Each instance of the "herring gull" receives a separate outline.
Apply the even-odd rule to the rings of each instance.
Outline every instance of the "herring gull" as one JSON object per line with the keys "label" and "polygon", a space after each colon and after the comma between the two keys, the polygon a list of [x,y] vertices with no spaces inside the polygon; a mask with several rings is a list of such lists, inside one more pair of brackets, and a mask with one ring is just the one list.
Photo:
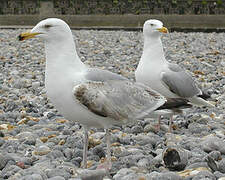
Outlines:
{"label": "herring gull", "polygon": [[[190,74],[186,71],[176,64],[170,63],[165,59],[162,43],[160,39],[161,33],[168,33],[167,28],[163,27],[163,23],[158,20],[150,19],[145,22],[143,27],[144,43],[143,52],[139,63],[137,68],[135,72],[135,77],[137,82],[143,83],[147,85],[167,98],[180,98],[186,100],[191,104],[199,106],[203,106],[214,107],[212,104],[201,98],[202,92],[197,85]],[[171,125],[173,114],[171,112],[170,119],[170,132],[171,130]],[[159,115],[159,124],[161,117]]]}
{"label": "herring gull", "polygon": [[106,129],[107,159],[105,165],[105,169],[111,169],[110,135],[109,128],[114,125],[122,125],[133,121],[133,120],[142,118],[164,104],[167,100],[158,93],[154,91],[147,86],[140,83],[130,81],[124,77],[108,71],[95,68],[89,68],[82,62],[78,56],[70,27],[62,20],[55,18],[49,18],[40,22],[29,32],[21,33],[18,37],[21,41],[35,37],[39,37],[44,40],[46,57],[45,80],[45,86],[48,97],[59,112],[67,119],[71,121],[75,121],[82,124],[84,129],[83,167],[87,168],[87,160],[88,128],[93,127],[102,128]]}

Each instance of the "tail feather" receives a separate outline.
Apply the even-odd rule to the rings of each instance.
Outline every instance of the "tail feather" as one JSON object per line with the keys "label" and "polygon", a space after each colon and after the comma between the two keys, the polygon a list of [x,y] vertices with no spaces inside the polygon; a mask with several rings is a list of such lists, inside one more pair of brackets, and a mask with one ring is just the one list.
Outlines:
{"label": "tail feather", "polygon": [[174,109],[181,108],[179,109],[191,108],[192,106],[193,105],[189,104],[189,101],[185,99],[181,98],[167,98],[167,101],[161,106],[156,110],[169,109]]}
{"label": "tail feather", "polygon": [[198,106],[203,106],[212,107],[216,107],[214,105],[200,97],[194,96],[196,97],[193,97],[189,99],[190,103]]}
{"label": "tail feather", "polygon": [[209,94],[206,92],[202,92],[202,94],[197,96],[201,98],[205,100],[206,100],[210,98],[211,98],[210,94]]}

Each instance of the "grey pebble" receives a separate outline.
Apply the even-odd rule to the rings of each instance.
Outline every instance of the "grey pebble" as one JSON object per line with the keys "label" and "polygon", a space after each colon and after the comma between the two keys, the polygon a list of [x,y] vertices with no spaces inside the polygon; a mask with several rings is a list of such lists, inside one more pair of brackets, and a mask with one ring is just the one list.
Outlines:
{"label": "grey pebble", "polygon": [[47,179],[49,180],[65,180],[65,178],[60,176],[56,176],[54,177]]}
{"label": "grey pebble", "polygon": [[7,165],[8,161],[13,160],[13,158],[9,156],[4,154],[5,155],[1,154],[0,155],[0,169],[1,171],[4,167],[5,169],[6,163]]}
{"label": "grey pebble", "polygon": [[64,158],[64,154],[60,151],[58,150],[54,150],[50,152],[46,155],[49,159],[55,159],[60,158],[58,159],[63,158]]}
{"label": "grey pebble", "polygon": [[105,157],[105,152],[102,146],[101,145],[97,145],[99,146],[96,146],[92,149],[93,155],[97,155],[99,158]]}
{"label": "grey pebble", "polygon": [[209,132],[210,130],[210,129],[207,125],[195,123],[190,123],[192,124],[189,124],[188,128],[191,133],[196,134],[194,133],[198,134],[203,133],[201,132],[205,131]]}
{"label": "grey pebble", "polygon": [[185,169],[189,169],[201,167],[207,167],[208,169],[208,166],[206,162],[198,162],[194,163],[186,167]]}
{"label": "grey pebble", "polygon": [[5,142],[5,140],[1,138],[0,139],[0,148]]}
{"label": "grey pebble", "polygon": [[33,175],[28,175],[22,178],[21,180],[43,180],[42,176],[39,174],[31,174]]}
{"label": "grey pebble", "polygon": [[218,179],[222,177],[225,177],[225,173],[222,173],[218,171],[215,171],[214,174],[214,176]]}
{"label": "grey pebble", "polygon": [[[218,167],[218,171],[214,172],[214,175],[204,172],[189,178],[206,178],[223,177],[223,171],[225,150],[224,119],[225,98],[224,94],[225,86],[224,76],[225,66],[221,66],[225,63],[224,33],[193,33],[171,32],[169,36],[163,34],[162,39],[165,52],[165,57],[172,62],[180,65],[188,70],[202,89],[208,91],[213,97],[209,99],[216,104],[216,108],[200,108],[194,107],[186,110],[186,115],[174,116],[174,125],[180,127],[173,132],[174,137],[170,143],[167,133],[168,129],[168,118],[162,118],[162,127],[160,131],[156,131],[155,126],[157,119],[138,120],[134,125],[126,125],[112,128],[119,131],[112,133],[111,143],[119,143],[112,147],[112,154],[117,160],[112,162],[112,176],[118,179],[133,179],[153,177],[157,179],[180,179],[175,172],[168,171],[162,162],[162,152],[172,143],[180,146],[188,152],[188,164],[186,168],[206,166],[208,168],[205,158],[212,157]],[[24,177],[40,179],[54,178],[76,180],[82,180],[73,174],[80,166],[82,160],[83,140],[83,132],[80,125],[75,122],[58,123],[57,119],[63,118],[47,98],[44,82],[45,55],[43,42],[37,39],[33,39],[22,43],[14,40],[24,29],[0,29],[1,38],[3,39],[0,44],[0,89],[1,93],[0,108],[0,125],[9,124],[13,126],[12,130],[0,129],[0,179],[6,178],[10,179],[20,179]],[[134,79],[134,72],[140,58],[143,47],[143,39],[142,32],[115,31],[74,30],[77,51],[82,61],[92,67],[97,67],[123,74],[130,79]],[[100,158],[105,156],[106,143],[103,130],[93,128],[93,137],[100,140],[102,144],[89,148],[88,158],[94,160],[91,169],[95,169]],[[27,116],[36,117],[36,121],[31,120],[23,124],[18,123]],[[204,75],[195,74],[195,71],[202,71]],[[41,142],[40,137],[45,138],[46,142]],[[25,169],[21,169],[24,163]],[[16,165],[19,161],[20,167]]]}
{"label": "grey pebble", "polygon": [[48,178],[51,178],[56,176],[60,176],[66,178],[64,179],[69,179],[71,176],[71,174],[65,170],[63,169],[55,168],[57,169],[54,169],[48,170],[46,174],[47,174]]}
{"label": "grey pebble", "polygon": [[218,165],[218,169],[221,173],[225,173],[225,158],[224,158],[220,161],[219,161]]}
{"label": "grey pebble", "polygon": [[202,148],[205,152],[208,152],[215,151],[215,150],[220,152],[221,154],[225,154],[225,142],[221,139],[217,137],[208,137],[208,138],[204,140],[201,144]]}
{"label": "grey pebble", "polygon": [[167,172],[163,173],[153,172],[147,175],[147,179],[156,180],[182,180],[182,178],[180,176],[173,172]]}
{"label": "grey pebble", "polygon": [[15,174],[22,169],[15,165],[11,165],[7,167],[6,167],[2,170],[1,175],[4,179],[8,179],[9,178]]}
{"label": "grey pebble", "polygon": [[131,128],[131,133],[133,134],[137,134],[143,132],[143,127],[138,125],[134,126]]}
{"label": "grey pebble", "polygon": [[64,153],[64,156],[69,160],[71,160],[73,156],[73,150],[69,148],[66,148],[63,153]]}
{"label": "grey pebble", "polygon": [[97,170],[82,170],[80,173],[81,175],[81,179],[84,180],[102,180],[104,176],[108,175],[107,174],[107,171],[104,169],[101,169]]}
{"label": "grey pebble", "polygon": [[208,156],[212,157],[215,161],[221,160],[222,159],[221,154],[219,151],[213,151],[209,153]]}
{"label": "grey pebble", "polygon": [[210,180],[216,180],[215,174],[214,176],[211,172],[207,171],[200,171],[194,178],[193,176],[193,180],[205,179]]}
{"label": "grey pebble", "polygon": [[123,168],[119,170],[116,175],[113,176],[113,179],[118,180],[122,179],[123,178],[127,176],[125,175],[134,174],[134,171],[130,169],[126,168]]}
{"label": "grey pebble", "polygon": [[32,82],[32,88],[35,89],[39,88],[41,84],[39,83],[41,82]]}
{"label": "grey pebble", "polygon": [[142,159],[141,159],[137,162],[137,166],[140,167],[148,168],[150,164],[150,163],[149,159],[145,158]]}

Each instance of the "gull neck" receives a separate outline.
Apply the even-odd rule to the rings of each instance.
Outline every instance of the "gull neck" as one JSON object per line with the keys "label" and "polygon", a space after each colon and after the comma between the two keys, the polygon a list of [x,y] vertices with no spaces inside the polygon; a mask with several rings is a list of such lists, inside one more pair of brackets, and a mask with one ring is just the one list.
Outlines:
{"label": "gull neck", "polygon": [[161,36],[155,37],[144,36],[144,44],[143,51],[141,59],[144,61],[146,60],[148,62],[144,62],[146,63],[150,62],[151,63],[155,62],[160,63],[164,63],[166,60],[164,56],[164,53],[162,43],[160,37]]}
{"label": "gull neck", "polygon": [[76,48],[72,35],[72,33],[67,33],[63,39],[57,40],[45,41],[46,61],[46,67],[47,69],[51,68],[52,69],[54,68],[58,70],[61,69],[63,69],[63,67],[66,67],[68,70],[72,68],[73,69],[77,71],[79,71],[86,67],[85,66],[78,56],[76,49]]}

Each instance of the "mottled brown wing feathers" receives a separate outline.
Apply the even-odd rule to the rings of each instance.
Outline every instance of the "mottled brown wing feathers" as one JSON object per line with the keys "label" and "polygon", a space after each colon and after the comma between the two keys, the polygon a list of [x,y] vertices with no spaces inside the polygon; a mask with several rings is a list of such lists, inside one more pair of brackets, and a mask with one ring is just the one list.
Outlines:
{"label": "mottled brown wing feathers", "polygon": [[74,95],[77,100],[90,111],[94,113],[103,117],[108,117],[112,118],[116,120],[131,119],[139,118],[148,114],[163,104],[164,104],[165,100],[162,96],[152,90],[144,85],[127,81],[109,80],[111,81],[99,82],[91,82],[83,83],[79,85],[74,88]]}

